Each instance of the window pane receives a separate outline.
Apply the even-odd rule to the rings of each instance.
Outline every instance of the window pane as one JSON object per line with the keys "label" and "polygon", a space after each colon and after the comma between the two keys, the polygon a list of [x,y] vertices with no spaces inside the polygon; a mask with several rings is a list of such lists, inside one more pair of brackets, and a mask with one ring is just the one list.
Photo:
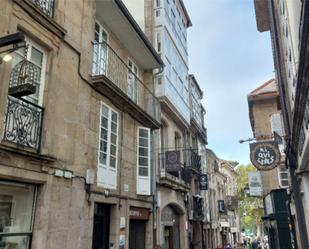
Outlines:
{"label": "window pane", "polygon": [[111,136],[111,143],[116,145],[117,139],[117,135],[116,135],[112,133]]}
{"label": "window pane", "polygon": [[117,125],[114,123],[112,123],[111,126],[111,130],[113,133],[117,133]]}
{"label": "window pane", "polygon": [[139,146],[146,147],[148,147],[148,139],[143,138],[139,138]]}
{"label": "window pane", "polygon": [[100,145],[100,149],[101,151],[106,153],[107,151],[107,142],[102,140],[101,139]]}
{"label": "window pane", "polygon": [[40,67],[42,67],[43,53],[36,49],[37,48],[32,47],[31,59],[31,63],[32,62],[36,65]]}
{"label": "window pane", "polygon": [[108,119],[104,117],[102,117],[101,124],[103,127],[107,129],[108,125]]}
{"label": "window pane", "polygon": [[[33,203],[34,198],[35,186],[21,183],[14,183],[1,181],[0,184],[0,232],[29,232],[31,231]],[[16,242],[21,245],[22,245],[20,238],[16,238]]]}
{"label": "window pane", "polygon": [[148,156],[148,148],[144,148],[140,147],[139,150],[139,155],[142,156]]}
{"label": "window pane", "polygon": [[146,157],[139,157],[139,165],[144,166],[148,166],[149,162],[148,158]]}
{"label": "window pane", "polygon": [[115,158],[111,156],[110,157],[110,167],[111,167],[115,168],[116,166],[116,158]]}
{"label": "window pane", "polygon": [[107,155],[104,153],[100,153],[100,164],[106,165],[106,163]]}
{"label": "window pane", "polygon": [[30,237],[28,236],[8,236],[6,237],[1,237],[0,246],[1,249],[4,248],[4,249],[8,248],[8,249],[12,248],[17,249],[28,249],[29,247],[30,241]]}
{"label": "window pane", "polygon": [[103,128],[101,128],[101,139],[107,140],[107,130]]}
{"label": "window pane", "polygon": [[104,117],[108,117],[108,108],[106,106],[102,105],[102,114]]}
{"label": "window pane", "polygon": [[148,130],[142,129],[140,129],[139,132],[139,136],[141,137],[148,138]]}
{"label": "window pane", "polygon": [[117,123],[117,113],[113,112],[112,113],[112,121],[116,123]]}
{"label": "window pane", "polygon": [[114,156],[116,155],[116,146],[111,144],[110,149],[110,154]]}
{"label": "window pane", "polygon": [[139,167],[139,175],[142,176],[148,176],[148,168],[143,167]]}
{"label": "window pane", "polygon": [[280,177],[283,179],[288,179],[288,173],[280,173]]}

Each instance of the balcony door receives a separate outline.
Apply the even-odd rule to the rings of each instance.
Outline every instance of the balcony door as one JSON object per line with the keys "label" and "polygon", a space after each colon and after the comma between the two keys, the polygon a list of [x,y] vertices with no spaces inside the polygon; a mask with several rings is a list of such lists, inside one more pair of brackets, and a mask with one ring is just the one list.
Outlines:
{"label": "balcony door", "polygon": [[104,29],[100,23],[96,21],[95,24],[95,28],[93,54],[93,61],[92,74],[95,75],[106,75],[107,71],[108,57],[108,34]]}
{"label": "balcony door", "polygon": [[35,80],[36,92],[33,94],[26,96],[22,97],[25,99],[33,103],[38,105],[42,105],[43,101],[44,83],[45,79],[46,61],[46,56],[47,52],[44,48],[33,41],[26,37],[26,41],[27,49],[26,51],[24,47],[17,50],[13,53],[12,68],[13,68],[24,59],[26,59],[32,63],[35,67],[37,71],[37,77]]}
{"label": "balcony door", "polygon": [[117,185],[117,165],[118,143],[118,113],[108,106],[102,103],[101,109],[100,122],[100,130],[99,153],[99,157],[97,177],[97,184],[102,187],[110,189],[116,189]]}
{"label": "balcony door", "polygon": [[138,73],[138,68],[135,63],[131,60],[129,58],[128,65],[129,69],[128,70],[128,95],[133,101],[137,103],[137,91],[138,77],[139,71]]}

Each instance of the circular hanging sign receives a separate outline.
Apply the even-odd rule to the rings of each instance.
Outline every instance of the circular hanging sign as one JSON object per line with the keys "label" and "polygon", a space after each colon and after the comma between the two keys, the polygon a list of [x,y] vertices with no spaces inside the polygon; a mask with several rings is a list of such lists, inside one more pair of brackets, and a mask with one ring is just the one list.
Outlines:
{"label": "circular hanging sign", "polygon": [[259,142],[255,143],[251,143],[250,146],[250,158],[252,163],[256,168],[260,170],[264,170],[264,171],[273,169],[279,164],[281,159],[281,155],[279,150],[277,144],[273,142]]}

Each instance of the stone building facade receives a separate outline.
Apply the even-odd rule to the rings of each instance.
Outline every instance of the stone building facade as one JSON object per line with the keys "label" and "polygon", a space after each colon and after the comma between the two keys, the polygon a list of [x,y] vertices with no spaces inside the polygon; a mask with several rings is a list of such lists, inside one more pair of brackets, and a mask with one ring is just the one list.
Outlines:
{"label": "stone building facade", "polygon": [[[154,46],[164,62],[165,66],[162,71],[156,71],[155,92],[160,101],[161,113],[161,128],[156,134],[155,142],[157,150],[157,171],[156,198],[157,204],[156,235],[156,243],[163,248],[201,248],[205,242],[203,224],[203,212],[204,202],[199,187],[199,177],[202,173],[202,168],[206,169],[205,148],[207,141],[206,130],[204,126],[204,117],[205,111],[201,103],[203,93],[194,75],[189,75],[188,70],[187,30],[192,24],[188,13],[182,0],[170,1],[160,1],[139,0],[135,1],[125,0],[125,3],[147,35],[152,41]],[[169,160],[170,156],[177,159],[176,168],[171,167]]]}
{"label": "stone building facade", "polygon": [[[154,204],[154,188],[151,184],[155,176],[153,170],[153,131],[160,127],[159,103],[153,92],[154,86],[152,70],[164,66],[162,61],[146,37],[121,1],[63,1],[51,0],[43,2],[27,0],[5,0],[1,1],[0,30],[1,37],[18,32],[24,33],[26,46],[20,42],[20,48],[9,46],[1,51],[1,57],[9,53],[14,58],[9,62],[3,61],[0,65],[0,119],[5,121],[0,124],[1,135],[0,154],[0,203],[1,207],[0,246],[6,248],[68,248],[81,249],[92,248],[153,248]],[[141,235],[137,241],[132,231]],[[25,82],[29,85],[21,87]]]}
{"label": "stone building facade", "polygon": [[297,245],[301,249],[308,248],[309,244],[308,240],[309,232],[309,214],[308,207],[309,199],[308,182],[309,177],[308,172],[308,113],[308,76],[306,68],[308,57],[308,33],[309,21],[308,17],[309,13],[308,2],[299,0],[293,1],[264,0],[262,1],[254,0],[257,28],[261,32],[270,31],[272,42],[273,56],[277,82],[285,129],[287,158],[286,163],[290,173],[291,181],[291,220],[295,225]]}
{"label": "stone building facade", "polygon": [[219,248],[229,242],[233,244],[240,242],[240,230],[239,215],[237,211],[237,174],[234,168],[237,163],[220,159],[211,149],[206,149],[207,163],[209,187],[206,199],[210,206],[209,209],[209,222],[207,222],[207,248]]}
{"label": "stone building facade", "polygon": [[282,117],[277,86],[275,79],[271,79],[252,91],[248,96],[249,114],[252,131],[257,142],[266,141],[274,141],[274,132],[281,137],[281,143],[278,145],[281,152],[281,162],[279,166],[269,171],[260,171],[263,190],[263,197],[265,197],[271,190],[281,188],[289,188],[289,174],[285,165],[284,142],[284,134]]}

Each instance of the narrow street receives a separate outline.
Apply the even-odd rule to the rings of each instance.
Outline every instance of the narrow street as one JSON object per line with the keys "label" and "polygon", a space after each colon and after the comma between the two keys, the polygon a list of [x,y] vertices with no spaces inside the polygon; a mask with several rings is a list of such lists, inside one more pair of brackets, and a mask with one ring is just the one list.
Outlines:
{"label": "narrow street", "polygon": [[28,0],[0,0],[0,249],[309,249],[309,0]]}

